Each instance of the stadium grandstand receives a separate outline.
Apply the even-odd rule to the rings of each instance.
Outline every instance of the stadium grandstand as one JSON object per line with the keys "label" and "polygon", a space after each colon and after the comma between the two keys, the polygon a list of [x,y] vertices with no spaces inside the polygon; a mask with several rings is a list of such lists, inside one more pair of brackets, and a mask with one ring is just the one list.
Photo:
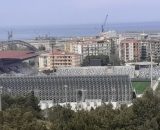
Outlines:
{"label": "stadium grandstand", "polygon": [[[93,66],[91,67],[62,67],[57,69],[56,73],[52,73],[55,75],[69,75],[67,76],[72,75],[72,76],[77,75],[108,75],[112,74],[117,75],[129,75],[131,79],[132,78],[137,78],[146,79],[150,79],[151,71],[149,66],[147,67],[142,67],[137,70],[136,71],[135,66],[99,66],[93,67]],[[160,76],[160,66],[155,65],[154,67],[153,65],[153,68],[152,75],[154,79],[158,79]]]}
{"label": "stadium grandstand", "polygon": [[131,77],[129,78],[134,78],[135,70],[136,69],[132,66],[99,66],[93,67],[94,66],[90,67],[67,67],[69,68],[64,67],[58,68],[56,72],[56,75],[74,75],[72,76],[77,75],[108,75],[112,74],[117,75],[128,75]]}
{"label": "stadium grandstand", "polygon": [[47,76],[16,76],[0,75],[0,84],[3,88],[3,92],[11,94],[12,96],[21,95],[25,95],[31,91],[34,91],[36,96],[40,99],[42,107],[46,102],[50,106],[52,106],[56,104],[60,104],[69,103],[71,104],[72,109],[81,108],[89,109],[92,107],[97,107],[98,104],[105,103],[110,103],[108,102],[119,104],[128,104],[132,102],[133,90],[129,76],[125,75],[106,75],[92,76],[88,75],[72,76],[67,76],[61,75],[57,76],[53,75]]}
{"label": "stadium grandstand", "polygon": [[25,74],[30,74],[35,72],[28,64],[24,62],[24,61],[34,58],[38,56],[35,52],[31,51],[23,51],[8,50],[4,51],[0,51],[0,74],[18,74],[16,73]]}
{"label": "stadium grandstand", "polygon": [[[139,77],[142,78],[150,78],[151,74],[151,72],[150,68],[143,68],[139,70]],[[154,68],[153,66],[152,72],[152,76],[154,79],[158,79],[160,76],[160,66],[155,66]]]}

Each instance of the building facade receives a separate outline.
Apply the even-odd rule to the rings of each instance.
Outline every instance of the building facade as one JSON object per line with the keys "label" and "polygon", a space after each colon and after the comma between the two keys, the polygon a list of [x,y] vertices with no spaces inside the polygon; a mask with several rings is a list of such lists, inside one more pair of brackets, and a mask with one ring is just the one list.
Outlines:
{"label": "building facade", "polygon": [[144,61],[150,61],[150,54],[152,50],[152,57],[153,61],[158,62],[160,61],[160,39],[156,38],[150,38],[152,39],[141,40],[141,44],[140,48],[141,54],[141,60]]}
{"label": "building facade", "polygon": [[104,39],[102,40],[93,38],[91,39],[87,39],[79,40],[69,41],[69,42],[65,44],[65,51],[73,53],[76,53],[81,55],[81,59],[84,59],[86,56],[91,55],[101,55],[99,54],[108,55],[110,58],[111,54],[111,50],[115,47],[116,47],[116,41],[112,39]]}
{"label": "building facade", "polygon": [[120,42],[119,49],[119,56],[122,61],[126,62],[137,61],[135,62],[140,61],[141,56],[140,49],[140,42],[137,40],[132,38],[129,38],[125,39]]}
{"label": "building facade", "polygon": [[67,53],[63,51],[57,50],[55,50],[51,53],[41,54],[39,57],[39,69],[40,71],[47,70],[53,70],[60,67],[67,67],[76,66],[80,66],[80,55],[78,54],[71,53]]}

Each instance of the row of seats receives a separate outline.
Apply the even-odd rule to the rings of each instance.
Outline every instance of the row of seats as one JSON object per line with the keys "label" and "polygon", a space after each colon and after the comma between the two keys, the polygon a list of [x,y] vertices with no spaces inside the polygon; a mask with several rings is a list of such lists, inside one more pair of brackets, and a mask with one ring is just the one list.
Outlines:
{"label": "row of seats", "polygon": [[[139,77],[142,78],[150,78],[151,72],[150,68],[141,68],[139,71]],[[152,74],[153,78],[159,78],[160,76],[160,68],[158,65],[157,67],[153,67]]]}
{"label": "row of seats", "polygon": [[130,66],[111,66],[107,67],[109,66],[101,67],[102,66],[98,67],[79,67],[63,68],[65,67],[61,68],[58,68],[56,74],[59,75],[107,75],[111,74],[120,75],[128,75],[132,78],[134,78],[134,75],[135,71],[134,67]]}

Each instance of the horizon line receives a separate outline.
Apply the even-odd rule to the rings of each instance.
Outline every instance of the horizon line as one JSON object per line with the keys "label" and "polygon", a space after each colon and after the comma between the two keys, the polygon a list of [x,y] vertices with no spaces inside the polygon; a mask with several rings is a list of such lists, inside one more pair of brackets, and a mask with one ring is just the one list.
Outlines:
{"label": "horizon line", "polygon": [[[13,27],[22,27],[27,26],[25,27],[30,26],[36,26],[34,27],[39,26],[71,26],[86,25],[99,25],[103,24],[98,22],[96,23],[74,23],[60,24],[35,24],[37,25],[33,24],[19,25],[0,25],[0,28]],[[151,23],[160,23],[160,21],[137,21],[133,22],[107,22],[107,24],[114,24],[112,25],[117,24],[136,24]]]}

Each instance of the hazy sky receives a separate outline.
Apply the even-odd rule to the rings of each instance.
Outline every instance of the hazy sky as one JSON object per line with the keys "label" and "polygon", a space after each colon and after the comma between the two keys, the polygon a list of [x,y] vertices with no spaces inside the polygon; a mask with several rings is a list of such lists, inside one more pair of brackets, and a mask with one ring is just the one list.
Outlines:
{"label": "hazy sky", "polygon": [[105,20],[104,19],[107,12],[109,15],[108,22],[112,23],[112,22],[116,23],[123,22],[123,23],[127,22],[131,22],[154,21],[160,21],[160,0],[0,0],[0,26],[24,25],[45,25],[68,24],[80,24],[97,23],[101,23]]}

